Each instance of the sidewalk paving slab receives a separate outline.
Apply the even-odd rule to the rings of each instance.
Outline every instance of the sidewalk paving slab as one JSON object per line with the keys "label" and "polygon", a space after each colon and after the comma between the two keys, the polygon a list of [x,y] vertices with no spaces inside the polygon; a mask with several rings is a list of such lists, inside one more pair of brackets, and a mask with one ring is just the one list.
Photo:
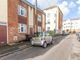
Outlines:
{"label": "sidewalk paving slab", "polygon": [[20,42],[22,43],[17,43],[14,45],[9,45],[1,46],[0,49],[0,57],[2,57],[13,53],[19,51],[23,50],[23,49],[31,47],[30,42]]}

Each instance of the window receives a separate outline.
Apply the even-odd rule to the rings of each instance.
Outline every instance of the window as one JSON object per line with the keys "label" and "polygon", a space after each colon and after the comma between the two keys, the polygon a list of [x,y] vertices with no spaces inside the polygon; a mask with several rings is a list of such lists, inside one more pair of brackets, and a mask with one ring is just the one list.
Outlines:
{"label": "window", "polygon": [[54,23],[56,23],[56,20],[54,20]]}
{"label": "window", "polygon": [[41,26],[38,26],[38,32],[41,32]]}
{"label": "window", "polygon": [[38,14],[38,21],[42,22],[41,21],[41,15]]}
{"label": "window", "polygon": [[47,17],[50,17],[50,13],[47,13]]}
{"label": "window", "polygon": [[64,25],[66,25],[65,23]]}
{"label": "window", "polygon": [[19,5],[18,8],[18,15],[25,16],[26,16],[26,9],[23,7]]}
{"label": "window", "polygon": [[47,27],[48,32],[50,29],[50,27]]}
{"label": "window", "polygon": [[46,24],[50,24],[50,19],[47,19],[46,22]]}
{"label": "window", "polygon": [[48,24],[50,24],[49,20],[47,23]]}
{"label": "window", "polygon": [[26,24],[22,24],[20,23],[18,28],[20,29],[18,29],[20,33],[26,33],[27,31],[26,32],[27,28]]}

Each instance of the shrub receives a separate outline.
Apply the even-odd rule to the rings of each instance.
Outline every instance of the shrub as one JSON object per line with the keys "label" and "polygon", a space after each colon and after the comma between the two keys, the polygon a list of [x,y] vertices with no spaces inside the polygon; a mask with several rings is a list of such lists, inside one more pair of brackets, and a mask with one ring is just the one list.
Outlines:
{"label": "shrub", "polygon": [[53,31],[49,31],[49,34],[52,36],[56,35],[55,34],[55,32]]}

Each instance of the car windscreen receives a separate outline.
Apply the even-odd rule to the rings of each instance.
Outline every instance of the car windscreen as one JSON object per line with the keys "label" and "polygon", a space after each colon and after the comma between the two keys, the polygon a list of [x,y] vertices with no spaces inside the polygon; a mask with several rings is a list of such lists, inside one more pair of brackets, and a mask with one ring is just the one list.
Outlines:
{"label": "car windscreen", "polygon": [[40,37],[44,36],[43,32],[40,32],[39,34],[39,38]]}

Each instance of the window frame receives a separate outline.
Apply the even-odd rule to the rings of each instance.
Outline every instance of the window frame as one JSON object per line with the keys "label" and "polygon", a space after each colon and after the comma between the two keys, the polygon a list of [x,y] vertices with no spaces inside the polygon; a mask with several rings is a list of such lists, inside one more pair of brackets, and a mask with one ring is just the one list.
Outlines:
{"label": "window frame", "polygon": [[[26,17],[27,11],[26,8],[20,5],[18,5],[18,15]],[[22,12],[24,13],[22,14]],[[23,11],[24,11],[24,12]]]}
{"label": "window frame", "polygon": [[[19,23],[18,26],[18,32],[21,33],[27,33],[27,25],[22,23]],[[23,32],[22,30],[23,27]]]}
{"label": "window frame", "polygon": [[37,19],[40,23],[42,21],[42,17],[39,13],[37,16]]}

